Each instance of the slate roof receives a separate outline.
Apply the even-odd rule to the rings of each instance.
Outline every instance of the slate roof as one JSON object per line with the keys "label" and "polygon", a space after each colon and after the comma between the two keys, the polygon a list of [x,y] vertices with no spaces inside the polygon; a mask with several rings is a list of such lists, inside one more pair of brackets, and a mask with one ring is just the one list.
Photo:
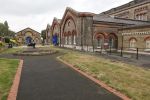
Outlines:
{"label": "slate roof", "polygon": [[109,23],[113,23],[127,25],[131,25],[129,26],[134,25],[132,26],[137,25],[150,25],[150,21],[143,21],[139,20],[127,19],[122,18],[112,17],[108,15],[102,14],[98,15],[95,15],[93,18],[94,23],[98,23],[102,22]]}

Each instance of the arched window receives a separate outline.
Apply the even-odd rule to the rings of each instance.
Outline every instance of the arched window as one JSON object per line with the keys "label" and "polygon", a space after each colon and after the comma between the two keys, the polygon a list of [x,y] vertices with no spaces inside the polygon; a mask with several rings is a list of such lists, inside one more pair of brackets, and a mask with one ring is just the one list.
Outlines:
{"label": "arched window", "polygon": [[76,35],[74,33],[73,38],[73,43],[75,46],[76,42]]}
{"label": "arched window", "polygon": [[145,49],[150,50],[150,36],[149,36],[144,39],[145,43]]}
{"label": "arched window", "polygon": [[104,40],[101,36],[100,38],[97,38],[97,45],[98,47],[102,47]]}
{"label": "arched window", "polygon": [[95,35],[96,41],[96,45],[98,48],[102,48],[104,44],[104,35],[101,33],[99,33]]}
{"label": "arched window", "polygon": [[72,42],[71,38],[71,35],[69,35],[68,38],[68,43],[70,46]]}
{"label": "arched window", "polygon": [[146,49],[150,49],[150,39],[148,39],[145,41],[146,45]]}
{"label": "arched window", "polygon": [[130,39],[129,43],[130,41],[130,48],[136,48],[136,46],[137,40],[135,38],[131,38],[133,39]]}
{"label": "arched window", "polygon": [[109,39],[109,45],[112,49],[114,46],[114,39],[115,38],[111,37]]}
{"label": "arched window", "polygon": [[18,39],[18,42],[22,42],[22,38],[20,36]]}
{"label": "arched window", "polygon": [[67,40],[68,42],[67,37],[67,36],[65,36],[65,43],[67,46]]}

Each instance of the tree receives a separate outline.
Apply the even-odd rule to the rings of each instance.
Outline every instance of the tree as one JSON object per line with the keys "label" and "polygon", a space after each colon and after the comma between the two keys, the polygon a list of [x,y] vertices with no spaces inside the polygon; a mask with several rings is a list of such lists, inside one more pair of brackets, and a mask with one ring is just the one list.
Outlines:
{"label": "tree", "polygon": [[9,26],[7,21],[5,21],[3,25],[3,23],[0,23],[0,36],[7,37],[14,37],[15,36],[15,32],[13,32],[13,31],[9,29]]}
{"label": "tree", "polygon": [[8,22],[6,21],[5,20],[4,24],[7,30],[9,29]]}
{"label": "tree", "polygon": [[6,28],[4,24],[2,23],[0,23],[0,36],[4,36],[5,34],[5,29],[6,31],[5,27]]}
{"label": "tree", "polygon": [[41,32],[41,36],[43,39],[44,41],[46,38],[46,30],[42,30]]}
{"label": "tree", "polygon": [[46,37],[46,30],[42,30],[41,32],[41,36],[43,39],[42,44],[43,42],[43,46],[44,45]]}
{"label": "tree", "polygon": [[5,38],[5,43],[10,43],[10,39],[9,38]]}
{"label": "tree", "polygon": [[9,29],[8,22],[6,20],[4,23],[5,29],[4,27],[4,32],[6,36],[9,36]]}
{"label": "tree", "polygon": [[16,33],[14,31],[10,30],[8,30],[8,34],[9,32],[8,36],[12,38],[14,38]]}

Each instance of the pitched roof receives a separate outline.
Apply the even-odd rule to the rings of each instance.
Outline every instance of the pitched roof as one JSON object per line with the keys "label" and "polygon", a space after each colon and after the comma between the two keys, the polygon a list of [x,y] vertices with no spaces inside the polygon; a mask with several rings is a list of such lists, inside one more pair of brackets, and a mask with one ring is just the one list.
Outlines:
{"label": "pitched roof", "polygon": [[129,26],[125,26],[119,29],[136,29],[139,28],[137,29],[141,28],[145,28],[143,27],[150,28],[150,24],[146,24],[148,25],[137,25]]}
{"label": "pitched roof", "polygon": [[102,14],[98,15],[95,15],[93,18],[94,22],[97,23],[101,22],[112,23],[120,24],[125,25],[149,25],[150,23],[150,21],[144,21],[138,20],[128,19],[122,18],[112,17],[108,15]]}
{"label": "pitched roof", "polygon": [[39,32],[32,29],[28,27],[24,29],[23,29],[18,32],[16,32],[16,34],[27,29],[31,30],[40,34]]}
{"label": "pitched roof", "polygon": [[72,13],[74,15],[78,17],[90,16],[94,16],[96,14],[89,12],[80,12],[75,10],[70,7],[67,7],[64,14],[62,18],[62,22],[61,20],[62,23],[68,11]]}

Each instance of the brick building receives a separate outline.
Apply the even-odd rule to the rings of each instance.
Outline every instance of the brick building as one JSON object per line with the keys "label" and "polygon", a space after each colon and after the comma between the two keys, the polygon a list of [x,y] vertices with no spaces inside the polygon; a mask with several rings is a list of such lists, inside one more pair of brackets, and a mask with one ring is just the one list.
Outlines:
{"label": "brick building", "polygon": [[[149,19],[150,13],[149,15],[150,5],[149,0],[135,0],[128,3],[126,4],[116,8],[112,8],[116,10],[111,10],[98,14],[96,14],[88,12],[79,12],[74,10],[74,9],[67,7],[65,12],[61,20],[58,21],[56,18],[54,18],[51,29],[53,35],[56,34],[58,35],[59,39],[60,46],[77,49],[82,50],[91,51],[100,49],[107,49],[111,48],[115,50],[116,49],[121,49],[122,47],[131,48],[127,50],[133,50],[138,47],[139,48],[143,48],[144,51],[148,51],[150,47],[150,24]],[[140,7],[147,7],[142,11],[146,13],[145,17],[144,17],[137,19],[135,14],[134,12],[134,18],[131,11],[129,14],[131,13],[132,14],[127,17],[123,16],[119,16],[116,14],[119,14],[124,11],[129,10],[136,12],[138,8],[142,8]],[[140,14],[141,10],[139,10]]]}
{"label": "brick building", "polygon": [[117,17],[122,18],[133,19],[137,20],[141,20],[150,21],[150,0],[134,0],[128,3],[115,8],[113,8],[107,11],[103,12],[103,14],[104,14]]}
{"label": "brick building", "polygon": [[52,38],[51,34],[52,35],[51,31],[51,27],[48,23],[46,29],[46,39],[45,43],[48,44],[51,42],[51,36]]}
{"label": "brick building", "polygon": [[17,32],[15,37],[17,41],[21,44],[28,44],[28,43],[33,41],[33,39],[36,44],[40,44],[41,42],[41,37],[40,33],[30,28],[27,28],[22,30],[18,32]]}

